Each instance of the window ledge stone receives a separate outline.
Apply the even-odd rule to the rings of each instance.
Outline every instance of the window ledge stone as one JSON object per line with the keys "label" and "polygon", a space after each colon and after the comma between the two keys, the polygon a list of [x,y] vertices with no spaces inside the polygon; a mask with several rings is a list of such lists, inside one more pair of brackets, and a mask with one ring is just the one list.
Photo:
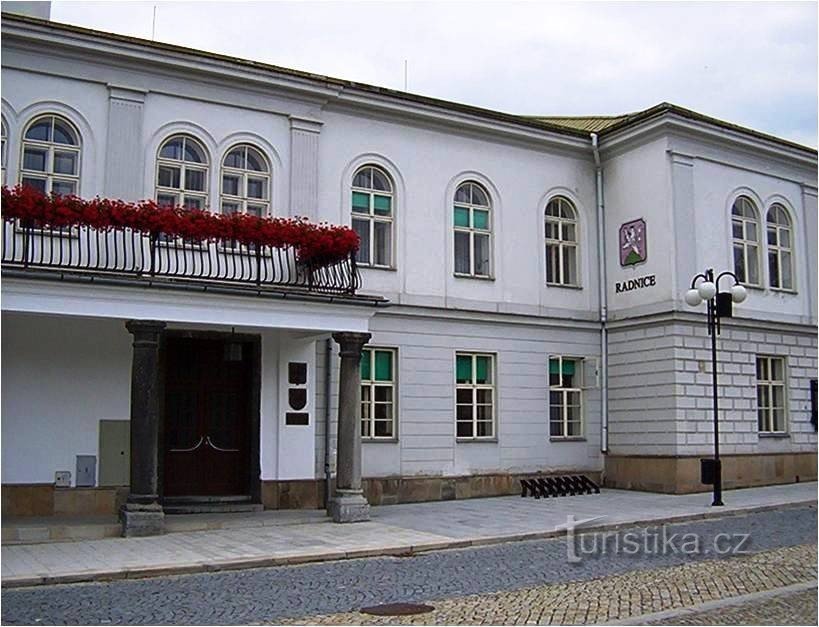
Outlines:
{"label": "window ledge stone", "polygon": [[790,433],[786,432],[778,433],[780,432],[759,432],[758,435],[759,438],[780,439],[787,439],[791,438]]}
{"label": "window ledge stone", "polygon": [[587,441],[587,438],[582,436],[572,436],[568,437],[554,436],[550,436],[550,442],[583,442]]}

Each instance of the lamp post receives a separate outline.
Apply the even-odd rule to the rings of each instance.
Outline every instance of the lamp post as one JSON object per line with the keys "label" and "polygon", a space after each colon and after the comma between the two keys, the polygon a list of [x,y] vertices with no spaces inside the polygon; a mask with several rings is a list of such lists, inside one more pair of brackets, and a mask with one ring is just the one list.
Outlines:
{"label": "lamp post", "polygon": [[[746,299],[747,295],[746,289],[739,282],[735,274],[729,271],[725,271],[714,277],[714,270],[710,268],[703,273],[698,274],[692,279],[691,288],[685,293],[685,301],[689,306],[698,307],[704,300],[707,305],[707,321],[708,333],[711,338],[713,414],[714,432],[714,466],[713,499],[712,506],[723,506],[722,493],[721,462],[719,455],[718,390],[717,383],[717,350],[716,337],[720,332],[720,319],[732,317],[733,303],[741,303]],[[733,284],[728,292],[719,292],[720,281],[725,277],[733,278]]]}

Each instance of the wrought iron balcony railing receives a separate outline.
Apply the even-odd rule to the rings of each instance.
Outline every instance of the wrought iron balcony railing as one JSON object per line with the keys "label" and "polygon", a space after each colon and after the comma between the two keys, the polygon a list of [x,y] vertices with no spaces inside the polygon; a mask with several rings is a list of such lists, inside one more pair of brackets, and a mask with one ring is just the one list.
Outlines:
{"label": "wrought iron balcony railing", "polygon": [[323,264],[320,260],[300,261],[294,247],[276,248],[264,245],[247,246],[227,241],[213,242],[186,242],[178,238],[144,234],[128,228],[96,229],[88,227],[36,228],[22,224],[19,220],[3,218],[2,267],[48,269],[57,271],[132,276],[144,278],[163,277],[188,281],[251,285],[258,287],[288,287],[319,293],[354,295],[361,283],[354,256]]}

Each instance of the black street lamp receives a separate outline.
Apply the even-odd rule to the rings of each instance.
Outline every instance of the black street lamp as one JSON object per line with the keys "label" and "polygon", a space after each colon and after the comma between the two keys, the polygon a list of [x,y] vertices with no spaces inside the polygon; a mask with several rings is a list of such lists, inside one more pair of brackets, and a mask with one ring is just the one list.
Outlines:
{"label": "black street lamp", "polygon": [[[722,497],[722,487],[721,464],[719,453],[718,396],[717,377],[717,352],[716,335],[720,333],[720,319],[732,317],[733,303],[742,303],[746,298],[747,294],[746,290],[739,282],[735,274],[728,271],[721,272],[715,279],[713,269],[709,268],[703,273],[698,274],[692,279],[691,288],[685,293],[685,301],[689,306],[696,307],[706,300],[707,305],[707,319],[708,333],[711,337],[713,406],[714,440],[713,498],[712,506],[723,506]],[[719,292],[720,279],[727,276],[733,278],[733,284],[728,292]]]}

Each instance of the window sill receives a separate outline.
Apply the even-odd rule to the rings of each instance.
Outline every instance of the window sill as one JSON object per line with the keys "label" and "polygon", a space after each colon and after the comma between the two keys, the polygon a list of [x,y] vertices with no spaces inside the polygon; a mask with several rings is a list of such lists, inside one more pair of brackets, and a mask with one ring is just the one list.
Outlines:
{"label": "window sill", "polygon": [[356,262],[356,265],[359,270],[374,270],[392,272],[397,272],[397,268],[393,266],[380,266],[367,264],[363,264],[359,262]]}
{"label": "window sill", "polygon": [[571,436],[567,437],[557,436],[550,436],[550,442],[584,442],[588,440],[583,436]]}
{"label": "window sill", "polygon": [[394,444],[399,442],[398,437],[361,437],[362,444],[377,443],[385,443]]}
{"label": "window sill", "polygon": [[456,443],[462,444],[477,443],[498,443],[498,437],[486,438],[474,438],[456,437]]}
{"label": "window sill", "polygon": [[473,279],[485,281],[496,281],[494,276],[473,275],[457,273],[454,273],[453,277],[460,279]]}
{"label": "window sill", "polygon": [[555,283],[546,283],[546,288],[561,288],[573,290],[581,290],[584,288],[579,285],[575,285]]}
{"label": "window sill", "polygon": [[772,293],[779,293],[784,294],[797,295],[798,293],[795,289],[771,287],[769,288]]}
{"label": "window sill", "polygon": [[790,433],[786,432],[759,432],[758,435],[759,438],[774,439],[790,439]]}

